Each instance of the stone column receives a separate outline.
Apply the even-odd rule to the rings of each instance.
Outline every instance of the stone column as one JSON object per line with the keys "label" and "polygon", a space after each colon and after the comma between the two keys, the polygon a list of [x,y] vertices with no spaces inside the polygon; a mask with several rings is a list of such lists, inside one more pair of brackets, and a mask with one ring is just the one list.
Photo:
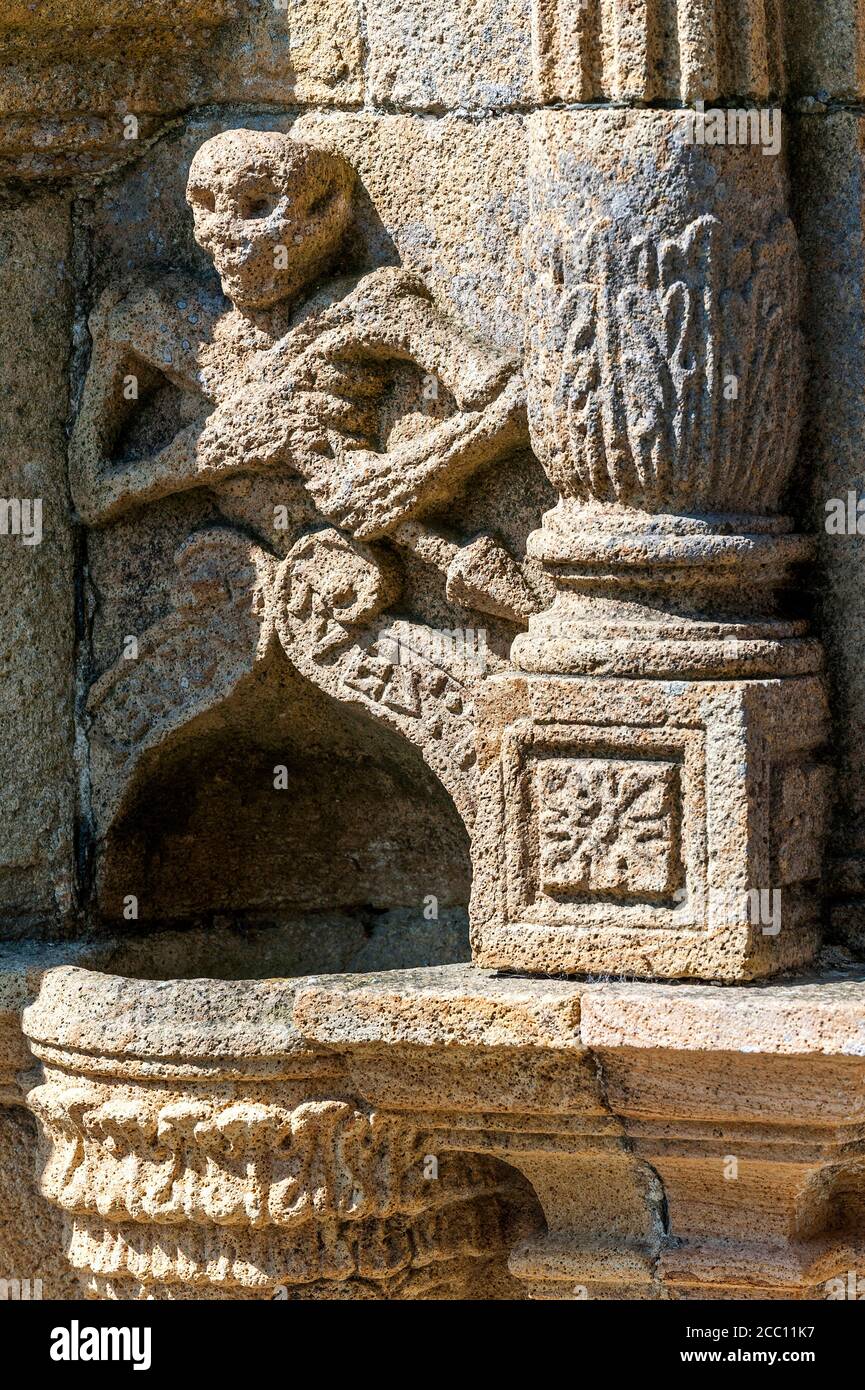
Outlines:
{"label": "stone column", "polygon": [[783,157],[761,139],[779,130],[781,112],[755,114],[751,143],[708,145],[709,119],[690,111],[542,111],[529,118],[529,224],[525,235],[527,379],[531,442],[561,497],[528,544],[556,583],[556,599],[513,644],[516,672],[489,682],[481,716],[485,793],[475,852],[474,941],[478,964],[544,972],[602,971],[647,976],[748,978],[804,962],[814,951],[825,775],[820,759],[826,719],[819,648],[788,598],[796,569],[810,552],[780,508],[796,457],[802,376],[796,233],[788,215]]}

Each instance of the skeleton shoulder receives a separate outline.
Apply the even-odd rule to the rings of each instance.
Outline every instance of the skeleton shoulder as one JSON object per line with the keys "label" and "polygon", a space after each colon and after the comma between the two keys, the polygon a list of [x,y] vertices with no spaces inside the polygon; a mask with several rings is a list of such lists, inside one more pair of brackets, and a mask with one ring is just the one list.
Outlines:
{"label": "skeleton shoulder", "polygon": [[90,332],[95,346],[101,344],[123,345],[145,360],[157,364],[170,364],[180,343],[209,336],[214,322],[225,309],[225,302],[219,294],[209,290],[190,277],[175,275],[167,275],[155,280],[137,276],[109,287],[102,293],[89,319]]}
{"label": "skeleton shoulder", "polygon": [[420,298],[427,301],[432,299],[431,293],[420,275],[400,267],[381,267],[362,277],[357,283],[354,294],[382,303],[408,298]]}

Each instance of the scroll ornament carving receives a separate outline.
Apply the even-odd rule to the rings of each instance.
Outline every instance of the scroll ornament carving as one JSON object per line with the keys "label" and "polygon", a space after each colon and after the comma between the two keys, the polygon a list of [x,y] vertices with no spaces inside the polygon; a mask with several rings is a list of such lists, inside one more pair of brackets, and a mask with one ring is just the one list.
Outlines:
{"label": "scroll ornament carving", "polygon": [[197,1296],[216,1296],[228,1286],[239,1296],[266,1296],[281,1284],[315,1297],[336,1296],[343,1281],[361,1280],[370,1296],[423,1297],[436,1285],[452,1291],[472,1263],[501,1246],[503,1211],[498,1187],[480,1162],[462,1162],[437,1182],[426,1180],[422,1139],[399,1118],[365,1110],[341,1095],[302,1099],[312,1088],[285,1087],[285,1095],[226,1085],[209,1094],[200,1088],[181,1093],[49,1071],[45,1082],[31,1091],[27,1102],[40,1119],[47,1149],[42,1192],[68,1215],[68,1255],[93,1292],[106,1296],[134,1296],[158,1285],[160,1297],[191,1288]]}
{"label": "scroll ornament carving", "polygon": [[277,645],[300,674],[340,701],[357,704],[414,743],[453,796],[467,824],[474,814],[474,688],[498,659],[485,650],[483,663],[421,624],[388,619],[386,610],[400,590],[399,570],[394,559],[330,527],[302,534],[282,562],[235,530],[214,528],[196,533],[177,551],[172,612],[143,635],[138,662],[121,659],[92,687],[89,698],[95,808],[101,825],[112,821],[140,759],[160,746],[176,731],[226,698]]}

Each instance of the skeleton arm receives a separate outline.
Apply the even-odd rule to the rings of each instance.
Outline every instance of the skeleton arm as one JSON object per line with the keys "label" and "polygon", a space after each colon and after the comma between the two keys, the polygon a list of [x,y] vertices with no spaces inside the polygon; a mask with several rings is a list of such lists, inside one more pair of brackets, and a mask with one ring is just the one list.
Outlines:
{"label": "skeleton arm", "polygon": [[331,436],[332,464],[320,463],[306,475],[306,486],[321,510],[334,523],[367,541],[392,531],[399,524],[447,501],[454,491],[474,472],[517,448],[525,439],[524,391],[521,378],[516,374],[490,404],[481,410],[463,411],[435,425],[420,437],[400,445],[384,454],[361,448],[344,448],[336,435]]}
{"label": "skeleton arm", "polygon": [[461,410],[477,410],[490,402],[516,370],[516,362],[497,350],[486,347],[454,325],[436,306],[421,279],[402,270],[384,269],[366,276],[339,307],[341,323],[319,344],[319,351],[336,358],[383,362],[398,361],[412,363],[450,389]]}
{"label": "skeleton arm", "polygon": [[[239,474],[280,466],[294,467],[326,516],[362,536],[376,536],[442,499],[471,472],[516,447],[525,434],[522,385],[511,361],[479,345],[449,324],[414,277],[389,269],[369,275],[343,300],[286,335],[210,416],[181,429],[167,447],[151,457],[120,465],[110,463],[110,450],[122,405],[122,385],[133,339],[140,357],[145,335],[131,333],[127,310],[118,315],[116,303],[94,315],[94,356],[71,448],[73,489],[80,516],[90,524],[105,524],[132,506]],[[382,365],[396,360],[413,363],[442,380],[462,407],[459,413],[427,430],[422,436],[381,454],[371,447],[377,433],[377,403]],[[150,344],[150,362],[170,380],[190,384],[170,358],[171,344]],[[147,306],[151,323],[165,317],[164,306]]]}
{"label": "skeleton arm", "polygon": [[379,364],[395,360],[412,363],[442,381],[458,401],[459,412],[427,429],[421,436],[381,453],[331,432],[303,471],[308,489],[322,511],[337,524],[368,540],[392,530],[396,525],[444,501],[473,472],[518,447],[526,437],[524,390],[515,362],[499,352],[483,347],[457,328],[437,309],[421,282],[402,271],[386,270],[368,276],[338,307],[339,317],[308,350],[321,373],[321,362]]}
{"label": "skeleton arm", "polygon": [[[181,347],[182,329],[171,321],[179,316],[168,295],[158,288],[133,286],[124,292],[108,291],[99,302],[90,320],[93,350],[80,408],[70,443],[70,483],[79,517],[87,524],[101,524],[112,519],[132,505],[193,484],[196,441],[202,425],[200,420],[180,430],[167,446],[152,457],[120,465],[111,462],[111,452],[125,419],[132,414],[141,392],[162,380],[189,392],[200,393],[196,359],[189,345]],[[202,396],[202,416],[207,407]]]}

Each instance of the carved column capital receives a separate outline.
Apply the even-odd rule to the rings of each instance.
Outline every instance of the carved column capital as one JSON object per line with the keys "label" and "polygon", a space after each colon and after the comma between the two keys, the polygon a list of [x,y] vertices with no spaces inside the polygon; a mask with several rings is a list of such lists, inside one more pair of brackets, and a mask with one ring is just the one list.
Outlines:
{"label": "carved column capital", "polygon": [[804,625],[779,614],[778,593],[811,550],[807,540],[790,537],[791,521],[776,513],[796,460],[803,377],[796,235],[788,214],[784,161],[759,145],[701,145],[693,112],[591,112],[539,112],[529,119],[530,216],[526,232],[526,371],[532,444],[562,498],[529,545],[557,582],[557,600],[515,644],[514,656],[523,669],[656,675],[787,674],[819,668],[819,650],[803,641]]}
{"label": "carved column capital", "polygon": [[27,1104],[39,1120],[45,1147],[41,1191],[65,1216],[66,1254],[91,1296],[216,1298],[341,1297],[350,1281],[352,1297],[458,1297],[470,1287],[478,1264],[502,1245],[501,1182],[481,1165],[456,1161],[432,1175],[425,1170],[423,1137],[415,1126],[358,1100],[338,1052],[306,1042],[291,1021],[294,982],[146,982],[63,968],[47,974],[36,1002],[25,1012],[25,1029],[33,1055],[43,1065],[43,1079],[28,1092]]}

